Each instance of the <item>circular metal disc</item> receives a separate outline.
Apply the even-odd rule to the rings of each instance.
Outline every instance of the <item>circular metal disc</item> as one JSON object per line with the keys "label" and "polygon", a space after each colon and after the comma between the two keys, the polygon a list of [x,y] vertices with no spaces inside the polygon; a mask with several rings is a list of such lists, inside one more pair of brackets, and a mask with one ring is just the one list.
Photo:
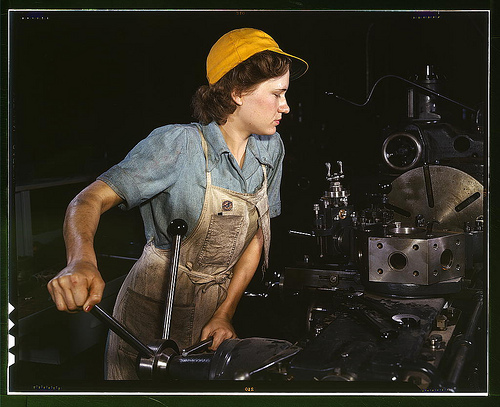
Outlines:
{"label": "circular metal disc", "polygon": [[480,182],[466,173],[454,168],[443,166],[427,166],[413,169],[403,174],[392,182],[392,189],[388,196],[389,207],[395,211],[395,220],[399,220],[407,226],[415,226],[415,220],[418,215],[423,216],[425,223],[436,221],[440,223],[434,226],[434,230],[440,230],[463,231],[465,222],[469,222],[473,227],[477,218],[483,215],[483,187]]}

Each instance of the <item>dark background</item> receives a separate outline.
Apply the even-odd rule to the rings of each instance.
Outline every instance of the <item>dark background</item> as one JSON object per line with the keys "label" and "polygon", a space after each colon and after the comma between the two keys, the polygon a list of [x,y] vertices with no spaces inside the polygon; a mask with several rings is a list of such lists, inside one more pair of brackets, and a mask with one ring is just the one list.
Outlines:
{"label": "dark background", "polygon": [[310,63],[309,73],[291,86],[288,96],[292,111],[280,128],[289,150],[304,150],[304,156],[324,154],[315,148],[318,143],[327,143],[330,148],[325,156],[345,160],[359,168],[361,163],[379,158],[370,147],[377,145],[377,129],[399,119],[405,111],[405,86],[392,82],[382,83],[374,101],[365,109],[356,109],[323,94],[328,90],[358,102],[364,102],[368,89],[381,75],[392,74],[408,78],[423,71],[425,64],[433,64],[446,79],[446,95],[474,107],[486,101],[487,13],[457,13],[284,11],[210,12],[206,11],[160,12],[16,12],[11,15],[11,68],[12,136],[16,154],[15,177],[18,186],[46,179],[98,174],[124,157],[129,149],[156,127],[169,123],[191,122],[190,99],[197,87],[205,83],[205,58],[212,44],[224,33],[235,28],[247,26],[259,28],[271,34],[285,51],[295,53]]}
{"label": "dark background", "polygon": [[[21,11],[10,14],[10,100],[11,193],[29,191],[33,249],[28,255],[14,251],[10,266],[11,300],[16,306],[17,319],[34,317],[68,325],[69,318],[54,311],[44,287],[47,279],[63,267],[65,257],[61,234],[65,208],[74,195],[103,171],[122,159],[134,145],[156,127],[170,123],[187,123],[191,121],[190,99],[197,87],[205,83],[205,58],[211,46],[221,35],[234,28],[251,27],[262,29],[271,35],[283,49],[308,61],[310,72],[292,84],[287,96],[291,111],[279,127],[286,149],[282,194],[283,214],[273,222],[272,266],[277,270],[292,257],[296,243],[287,236],[288,228],[307,229],[312,215],[311,205],[318,200],[326,186],[324,162],[343,160],[347,182],[355,199],[376,188],[384,129],[397,127],[404,118],[406,109],[406,87],[400,82],[388,80],[379,84],[367,107],[359,108],[324,94],[329,91],[362,104],[376,79],[388,74],[410,78],[432,63],[445,79],[444,94],[471,107],[485,106],[488,95],[488,14],[473,12],[450,12],[428,13],[409,12],[247,11],[75,12]],[[87,380],[100,361],[97,350],[103,346],[101,333],[95,334],[97,345],[88,348],[83,338],[85,331],[77,328],[68,337],[62,338],[42,324],[33,329],[37,335],[29,345],[38,350],[27,357],[38,361],[21,363],[14,377],[24,391],[32,385],[47,385],[67,374],[75,380]],[[116,208],[104,216],[95,242],[102,272],[111,283],[130,268],[129,260],[110,259],[109,255],[131,258],[139,256],[144,240],[138,210],[123,213]],[[461,119],[461,110],[450,104],[443,104],[444,120],[469,130],[470,123]],[[253,315],[240,317],[255,324],[244,326],[248,331],[265,332],[269,327]],[[14,221],[11,233],[13,249],[19,232]],[[53,360],[47,355],[47,349],[57,353]],[[81,342],[81,346],[71,346],[68,342]],[[50,378],[40,382],[41,374]]]}
{"label": "dark background", "polygon": [[[353,195],[364,193],[376,184],[370,180],[356,188],[352,181],[354,177],[373,175],[381,159],[382,130],[389,126],[396,126],[404,119],[406,110],[406,85],[391,78],[379,84],[370,103],[363,109],[324,95],[329,91],[362,104],[376,79],[388,74],[409,78],[423,72],[426,64],[433,64],[445,81],[444,94],[473,108],[484,105],[487,95],[487,13],[343,12],[312,11],[146,12],[123,11],[119,12],[17,12],[11,16],[11,112],[14,186],[18,189],[38,187],[32,192],[33,235],[43,233],[54,226],[47,224],[60,218],[73,192],[69,188],[38,188],[45,183],[75,182],[83,177],[89,181],[122,159],[133,146],[155,128],[170,123],[192,122],[190,100],[197,87],[205,83],[205,58],[212,44],[224,33],[238,27],[255,27],[270,33],[285,51],[293,53],[309,62],[310,70],[302,79],[292,83],[287,95],[291,111],[279,128],[286,146],[283,186],[283,216],[278,222],[301,228],[303,219],[325,188],[325,162],[342,160]],[[461,109],[451,104],[444,104],[445,120],[462,128],[469,125],[460,119]]]}

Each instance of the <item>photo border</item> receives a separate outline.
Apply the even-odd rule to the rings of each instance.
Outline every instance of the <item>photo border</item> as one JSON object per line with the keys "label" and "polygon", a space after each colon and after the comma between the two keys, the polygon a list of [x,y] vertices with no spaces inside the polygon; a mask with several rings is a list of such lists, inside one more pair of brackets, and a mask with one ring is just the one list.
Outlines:
{"label": "photo border", "polygon": [[[136,406],[139,399],[143,405],[158,405],[158,403],[165,405],[198,405],[201,401],[204,405],[219,404],[218,396],[222,396],[220,400],[230,404],[237,401],[239,403],[244,400],[253,403],[257,402],[265,404],[270,403],[283,402],[290,406],[290,396],[299,396],[295,394],[286,395],[273,393],[238,394],[230,393],[204,393],[192,395],[188,398],[183,395],[167,393],[165,395],[156,393],[149,394],[128,398],[134,393],[126,393],[125,399],[119,394],[112,393],[108,395],[101,393],[92,394],[84,391],[83,395],[94,396],[107,396],[102,400],[92,397],[98,406],[101,403],[111,403],[115,405],[125,406],[134,404]],[[4,186],[8,183],[10,189],[10,178],[6,175],[11,171],[2,171],[2,228],[3,232],[2,247],[2,286],[3,290],[1,298],[2,314],[2,343],[6,344],[7,332],[12,326],[7,316],[13,310],[7,306],[6,296],[9,288],[8,279],[4,270],[8,267],[9,262],[13,261],[9,256],[9,238],[11,235],[11,221],[12,217],[11,208],[12,208],[10,195],[6,190]],[[341,398],[343,404],[356,405],[364,405],[369,402],[373,401],[397,404],[397,397],[405,397],[410,406],[420,404],[424,400],[417,396],[415,400],[411,399],[417,395],[415,394],[400,396],[375,393],[373,394],[363,394],[362,397],[350,394],[346,395],[339,395],[338,393],[328,394],[313,395],[309,394],[299,395],[300,402],[314,403],[318,405],[329,405],[330,397],[334,396]],[[22,394],[18,395],[14,394],[6,395],[8,385],[4,376],[5,369],[2,369],[2,376],[1,391],[2,397],[0,401],[6,405],[24,405],[29,397],[31,406],[42,405],[46,401],[47,397],[51,398],[51,403],[56,403],[53,405],[68,405],[78,403],[72,396],[77,395],[75,392],[70,395],[63,394]],[[5,91],[8,86],[8,77],[5,79],[6,66],[8,66],[8,57],[2,52],[2,98],[2,118],[2,134],[4,134],[2,148],[2,161],[3,169],[10,167],[10,147],[5,136],[9,131],[9,124],[7,120],[9,116],[8,105],[9,98]],[[474,397],[473,403],[478,402],[478,405],[493,405],[492,399],[498,401],[498,394],[499,388],[497,379],[490,378],[489,383],[489,391],[490,397]],[[493,142],[493,134],[498,132],[498,122],[497,115],[492,113],[497,105],[496,101],[492,100],[490,108],[490,147],[492,151],[496,151],[498,142]],[[494,232],[498,226],[495,220],[496,208],[498,204],[496,195],[493,191],[490,195],[489,217],[490,219],[490,231]],[[461,404],[460,398],[470,396],[478,396],[474,394],[447,394],[455,405],[463,405],[472,401],[468,400]],[[26,2],[16,1],[12,1],[7,4],[8,9],[27,10],[46,10],[46,7],[29,8],[17,8],[16,4],[26,4]],[[1,352],[2,360],[2,367],[11,362],[11,355],[3,345]],[[488,296],[488,308],[494,317],[497,313],[497,300]],[[490,37],[491,39],[490,49],[499,50],[498,33],[492,32]],[[5,50],[6,39],[5,38],[5,9],[2,9],[2,49]],[[490,332],[492,337],[498,338],[498,328],[494,328],[495,323],[490,323]],[[498,352],[493,346],[490,350],[490,360],[498,360]],[[491,268],[492,263],[496,264],[497,256],[490,252],[489,260]],[[158,4],[162,3],[161,10],[169,4],[177,3],[178,2],[146,2]],[[490,237],[490,248],[495,245],[497,237],[494,235]],[[490,286],[494,284],[498,278],[496,275],[490,275]],[[429,399],[436,403],[441,397],[425,397],[426,403]],[[71,1],[70,4],[94,3],[103,4],[103,2],[75,2]],[[490,182],[490,187],[496,187],[496,177]],[[127,2],[121,3],[128,9],[128,4],[138,3],[133,1]],[[496,78],[496,66],[492,66],[492,73],[494,78]],[[498,374],[498,368],[490,370],[489,374]],[[489,88],[498,82],[492,78]],[[491,174],[495,169],[495,165],[493,161],[492,164]],[[287,6],[292,2],[272,2],[275,3],[286,3]],[[490,22],[490,30],[493,30],[494,24]],[[315,10],[321,9],[322,5],[317,5]],[[241,7],[250,11],[253,7]],[[209,404],[204,396],[209,395]],[[164,396],[176,396],[166,398],[163,404]],[[475,10],[485,10],[476,6]],[[156,7],[148,8],[148,10],[156,10]],[[32,2],[38,6],[41,2]],[[494,2],[485,2],[491,5],[492,7]],[[61,2],[45,2],[52,4]],[[351,8],[345,9],[341,8],[339,11],[347,10]],[[493,14],[491,19],[496,21]],[[477,5],[482,4],[482,2],[476,2]],[[322,4],[326,2],[313,2]],[[153,395],[156,397],[144,397]],[[226,396],[230,396],[231,402]],[[380,397],[374,398],[375,394]],[[110,6],[115,3],[111,1]],[[132,7],[129,9],[138,10]],[[382,11],[377,8],[375,11]],[[490,314],[490,321],[493,319]],[[490,343],[494,343],[491,338]],[[110,9],[116,9],[111,6]],[[450,11],[443,8],[444,11]],[[3,3],[2,8],[6,5]],[[493,58],[492,54],[489,59]],[[108,397],[112,397],[111,401]],[[269,9],[273,11],[276,9]],[[28,398],[23,400],[24,397]]]}

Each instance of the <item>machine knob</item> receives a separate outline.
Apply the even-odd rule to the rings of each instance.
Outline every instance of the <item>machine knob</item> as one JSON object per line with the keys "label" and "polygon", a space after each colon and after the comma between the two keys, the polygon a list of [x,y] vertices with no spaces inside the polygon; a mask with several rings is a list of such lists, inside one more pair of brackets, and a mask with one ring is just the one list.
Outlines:
{"label": "machine knob", "polygon": [[188,227],[186,222],[182,219],[175,219],[170,222],[170,223],[167,229],[167,231],[170,236],[174,236],[178,235],[183,236],[187,233]]}

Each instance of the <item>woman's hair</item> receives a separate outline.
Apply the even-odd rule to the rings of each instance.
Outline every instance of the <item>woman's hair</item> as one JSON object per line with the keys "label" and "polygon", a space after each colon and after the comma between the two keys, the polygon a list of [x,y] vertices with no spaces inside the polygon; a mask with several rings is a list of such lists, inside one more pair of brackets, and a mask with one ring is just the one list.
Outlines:
{"label": "woman's hair", "polygon": [[262,51],[242,62],[228,72],[218,81],[214,84],[210,85],[204,85],[198,88],[192,99],[193,115],[200,123],[205,124],[215,121],[219,124],[224,124],[228,116],[234,112],[237,106],[230,94],[234,91],[239,94],[251,92],[258,85],[266,80],[284,75],[290,69],[291,61],[289,57],[270,51]]}

